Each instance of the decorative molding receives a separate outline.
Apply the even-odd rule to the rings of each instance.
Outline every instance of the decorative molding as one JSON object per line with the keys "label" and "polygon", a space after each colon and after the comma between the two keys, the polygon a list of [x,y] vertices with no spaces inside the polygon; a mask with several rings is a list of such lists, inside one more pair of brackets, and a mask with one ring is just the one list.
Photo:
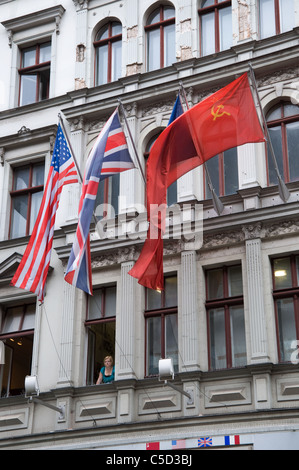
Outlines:
{"label": "decorative molding", "polygon": [[74,5],[77,9],[78,10],[82,10],[88,8],[89,2],[89,0],[73,0]]}
{"label": "decorative molding", "polygon": [[65,11],[64,7],[61,5],[59,5],[54,7],[34,12],[30,14],[15,18],[4,21],[1,23],[7,31],[9,40],[9,46],[12,47],[13,37],[14,33],[24,30],[28,30],[31,28],[45,24],[55,22],[55,29],[57,34],[59,34],[59,27],[61,18]]}

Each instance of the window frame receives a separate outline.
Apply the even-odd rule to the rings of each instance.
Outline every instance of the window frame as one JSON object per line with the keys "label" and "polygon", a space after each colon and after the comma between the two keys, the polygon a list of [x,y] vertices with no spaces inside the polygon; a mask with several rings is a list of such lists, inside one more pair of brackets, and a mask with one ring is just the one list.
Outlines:
{"label": "window frame", "polygon": [[[290,363],[290,361],[282,361],[282,353],[280,345],[280,335],[279,324],[278,311],[277,300],[286,299],[292,299],[294,308],[294,320],[295,326],[296,336],[295,340],[299,341],[299,272],[297,275],[296,258],[299,258],[298,254],[293,254],[289,255],[274,256],[271,260],[272,280],[273,290],[272,294],[273,296],[275,317],[276,333],[278,359],[280,363]],[[275,287],[275,282],[274,261],[281,259],[285,259],[290,259],[291,272],[291,276],[292,286],[290,287],[280,289]]]}
{"label": "window frame", "polygon": [[96,34],[95,39],[99,33],[106,27],[108,28],[108,37],[100,40],[95,40],[93,43],[95,52],[94,59],[94,82],[95,86],[100,86],[97,79],[97,49],[103,46],[108,45],[108,53],[107,76],[107,80],[102,84],[110,83],[113,81],[112,78],[112,44],[118,41],[122,43],[122,33],[114,35],[112,33],[113,24],[117,23],[122,28],[121,21],[115,20],[104,24],[99,28]]}
{"label": "window frame", "polygon": [[[148,56],[149,52],[148,41],[148,32],[159,29],[160,35],[160,69],[168,66],[164,64],[164,53],[165,49],[164,32],[164,28],[170,25],[175,25],[176,19],[176,13],[174,5],[168,5],[161,4],[150,13],[147,18],[147,21],[144,27],[145,32],[146,36],[146,71],[148,72],[154,70],[149,68],[149,63]],[[160,11],[160,19],[157,23],[147,24],[151,15],[158,10]],[[169,6],[174,9],[174,16],[168,19],[164,19],[164,7],[168,7]]]}
{"label": "window frame", "polygon": [[[32,341],[31,362],[32,364],[33,352],[33,348],[34,336],[35,328],[31,328],[23,330],[24,322],[29,306],[35,306],[35,316],[36,314],[36,302],[27,302],[29,303],[20,304],[8,305],[4,308],[0,324],[0,341],[4,342],[5,346],[11,350],[11,359],[9,363],[0,364],[0,397],[1,399],[2,385],[3,387],[2,380],[5,366],[9,367],[8,376],[8,386],[5,397],[11,396],[11,381],[12,374],[14,363],[14,349],[11,344],[5,342],[10,340],[15,343],[17,340],[21,340],[25,337],[32,337]],[[9,309],[18,307],[23,308],[23,311],[19,321],[18,328],[12,331],[4,333],[2,332]],[[13,393],[12,395],[18,395],[17,393]]]}
{"label": "window frame", "polygon": [[[221,152],[213,158],[218,157],[218,183],[217,187],[219,187],[219,195],[216,190],[216,193],[219,197],[236,194],[236,193],[239,188],[238,167],[238,154],[237,147],[235,147],[237,166],[237,191],[231,193],[226,191],[226,187],[225,166],[225,152]],[[205,183],[204,188],[204,199],[211,199],[212,195],[209,194],[209,190],[207,176],[205,168],[204,169],[204,179]],[[206,164],[208,168],[209,159]],[[232,148],[227,151],[233,150]]]}
{"label": "window frame", "polygon": [[[212,367],[211,346],[211,337],[210,314],[210,310],[222,308],[224,311],[225,335],[226,361],[226,366],[224,369],[233,369],[232,342],[230,320],[231,316],[230,307],[239,306],[243,306],[243,316],[244,314],[244,298],[243,287],[242,290],[242,295],[229,296],[229,290],[228,271],[230,268],[239,267],[242,275],[242,264],[238,264],[226,265],[213,268],[209,268],[205,270],[206,301],[205,304],[206,310],[207,326],[208,348],[208,364],[209,370],[220,370],[220,369]],[[210,271],[222,270],[223,294],[222,298],[209,299],[208,290],[208,275]],[[245,315],[244,318],[244,334],[246,334],[245,327]],[[243,286],[243,275],[242,277],[242,288]],[[244,349],[247,353],[247,348]]]}
{"label": "window frame", "polygon": [[[32,195],[36,193],[44,191],[44,184],[42,185],[32,186],[33,172],[35,166],[39,165],[45,162],[39,161],[34,162],[13,167],[12,189],[9,194],[10,194],[10,198],[11,202],[10,206],[9,229],[9,239],[11,239],[12,235],[13,203],[13,198],[20,196],[28,196],[28,202],[26,224],[26,232],[24,236],[30,236],[31,215]],[[28,187],[23,189],[18,190],[14,190],[15,174],[15,170],[23,167],[29,167],[29,178]]]}
{"label": "window frame", "polygon": [[232,7],[232,0],[214,0],[214,4],[203,8],[200,7],[198,10],[199,20],[199,38],[200,48],[199,46],[200,53],[200,57],[204,57],[203,50],[202,26],[202,21],[201,17],[208,13],[214,13],[214,27],[215,28],[214,41],[215,50],[211,53],[217,53],[221,52],[220,44],[220,40],[221,34],[220,35],[219,10],[229,7],[233,8]]}
{"label": "window frame", "polygon": [[[101,302],[101,308],[100,306],[101,315],[97,318],[93,319],[89,319],[90,298],[88,300],[86,306],[86,317],[84,323],[85,329],[87,336],[87,346],[86,369],[86,384],[89,384],[92,364],[95,369],[96,360],[95,351],[93,351],[93,358],[89,358],[90,348],[90,341],[91,335],[95,345],[96,338],[95,340],[96,334],[92,329],[91,326],[101,324],[114,323],[114,329],[116,332],[116,315],[117,293],[117,283],[102,286],[94,287],[93,299],[94,298],[96,291],[102,291]],[[115,315],[111,316],[106,316],[106,293],[107,289],[112,287],[115,288]],[[114,343],[114,354],[108,354],[113,356],[114,362],[115,365],[115,340]],[[100,359],[104,360],[104,357]],[[93,373],[96,373],[94,369]]]}
{"label": "window frame", "polygon": [[[35,74],[37,78],[36,83],[35,101],[33,103],[39,102],[49,98],[50,87],[51,65],[51,61],[52,60],[40,63],[40,50],[42,45],[46,44],[50,44],[52,50],[52,45],[51,40],[40,42],[31,46],[22,47],[20,50],[20,66],[18,70],[19,78],[19,85],[18,106],[24,106],[21,102],[22,77],[28,74]],[[25,50],[35,47],[35,64],[31,66],[23,67],[23,55]],[[49,77],[47,81],[47,87],[46,98],[41,98],[40,93],[41,73],[45,68],[49,70]]]}
{"label": "window frame", "polygon": [[[272,0],[274,1],[274,5],[275,25],[275,34],[273,35],[277,35],[280,34],[284,32],[282,26],[281,21],[281,17],[280,0]],[[265,39],[272,36],[262,36],[262,25],[261,20],[262,22],[261,13],[261,1],[259,0],[259,4],[258,8],[259,14],[259,29],[260,39]]]}
{"label": "window frame", "polygon": [[[145,377],[154,377],[159,374],[151,373],[149,371],[149,363],[148,340],[148,320],[151,318],[160,318],[160,329],[161,335],[160,340],[161,354],[161,358],[164,359],[166,355],[166,343],[165,339],[166,323],[166,317],[170,315],[176,315],[176,325],[178,329],[178,305],[174,306],[166,307],[165,304],[165,289],[158,295],[161,295],[161,303],[159,308],[155,308],[149,309],[147,303],[147,289],[145,292],[145,309],[144,313],[145,325],[145,365],[144,363],[145,371]],[[165,276],[165,280],[168,278],[176,278],[176,283],[178,283],[178,277],[176,274],[170,275]],[[176,292],[178,295],[178,284],[176,284]]]}
{"label": "window frame", "polygon": [[[283,175],[281,175],[286,183],[293,181],[298,181],[299,177],[296,179],[292,180],[290,174],[289,155],[287,133],[287,125],[296,122],[299,124],[299,109],[298,114],[289,116],[285,116],[284,111],[284,105],[292,105],[292,103],[285,100],[281,100],[269,109],[268,114],[273,110],[280,105],[280,118],[269,121],[266,115],[267,127],[271,133],[271,128],[276,128],[280,127],[280,132],[282,148],[282,155]],[[265,143],[266,153],[267,183],[268,187],[277,183],[270,183],[269,166],[269,161],[271,157],[270,153],[267,147],[267,143]],[[299,137],[298,142],[299,144]]]}

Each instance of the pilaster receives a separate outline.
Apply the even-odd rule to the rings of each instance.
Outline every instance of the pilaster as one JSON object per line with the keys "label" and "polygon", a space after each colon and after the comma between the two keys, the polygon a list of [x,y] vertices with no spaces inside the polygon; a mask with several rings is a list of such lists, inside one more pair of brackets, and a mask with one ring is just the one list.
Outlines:
{"label": "pilaster", "polygon": [[117,338],[116,349],[120,345],[118,366],[116,372],[118,379],[123,378],[135,378],[135,374],[134,370],[135,366],[135,349],[134,345],[135,341],[135,281],[132,276],[128,275],[128,272],[133,268],[134,262],[132,261],[122,263],[121,268],[121,281],[120,304],[120,310],[117,321],[118,340]]}
{"label": "pilaster", "polygon": [[267,338],[265,312],[263,289],[263,273],[262,271],[261,240],[259,236],[261,228],[261,224],[257,224],[256,226],[248,226],[242,227],[245,235],[247,278],[248,288],[249,324],[250,328],[251,357],[249,362],[256,363],[269,362]]}
{"label": "pilaster", "polygon": [[73,358],[74,331],[75,321],[75,308],[76,288],[64,281],[64,295],[62,311],[62,325],[60,349],[60,363],[59,376],[57,384],[57,387],[72,386],[73,384],[73,375],[74,371]]}
{"label": "pilaster", "polygon": [[181,365],[181,370],[184,371],[199,370],[198,357],[199,357],[198,344],[198,319],[197,292],[196,259],[196,251],[186,251],[181,253],[181,268],[182,266],[181,279],[182,286],[181,291],[181,337],[180,358],[182,362]]}

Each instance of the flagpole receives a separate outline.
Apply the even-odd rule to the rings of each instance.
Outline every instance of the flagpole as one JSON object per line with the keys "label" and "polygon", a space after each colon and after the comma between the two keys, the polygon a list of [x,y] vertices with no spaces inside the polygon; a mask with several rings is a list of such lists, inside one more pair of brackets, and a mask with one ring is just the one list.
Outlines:
{"label": "flagpole", "polygon": [[[213,204],[214,208],[218,215],[218,216],[223,212],[224,208],[224,206],[220,199],[216,193],[214,188],[212,182],[206,163],[204,162],[203,164],[205,172],[207,179],[208,185],[212,195]],[[180,85],[183,96],[187,109],[188,111],[189,109],[189,105],[188,103],[186,93],[182,82],[181,80]]]}
{"label": "flagpole", "polygon": [[[77,161],[71,144],[70,140],[69,140],[67,132],[65,128],[61,114],[59,112],[58,116],[59,118],[59,122],[60,122],[68,145],[74,160],[75,164],[78,174],[81,184],[83,184],[83,178]],[[93,217],[95,225],[96,229],[98,221],[95,213],[93,210]]]}
{"label": "flagpole", "polygon": [[118,98],[118,101],[121,108],[121,110],[123,114],[125,122],[129,135],[138,163],[141,174],[145,185],[146,185],[146,181],[145,177],[141,164],[140,160],[138,156],[137,150],[132,136],[130,128],[127,121],[126,114],[123,104],[120,98]]}
{"label": "flagpole", "polygon": [[248,64],[249,66],[250,74],[253,86],[255,90],[257,97],[258,103],[262,118],[263,126],[262,126],[265,138],[269,145],[270,151],[276,174],[278,179],[278,183],[279,193],[282,200],[286,203],[290,197],[290,193],[288,189],[279,172],[278,166],[274,150],[270,136],[265,116],[261,103],[258,91],[257,85],[253,68],[250,62]]}
{"label": "flagpole", "polygon": [[60,113],[58,115],[59,119],[59,123],[60,122],[65,136],[69,147],[73,157],[75,163],[79,178],[80,178],[80,182],[83,183],[83,180],[81,172],[77,161],[69,139],[66,131],[62,117]]}

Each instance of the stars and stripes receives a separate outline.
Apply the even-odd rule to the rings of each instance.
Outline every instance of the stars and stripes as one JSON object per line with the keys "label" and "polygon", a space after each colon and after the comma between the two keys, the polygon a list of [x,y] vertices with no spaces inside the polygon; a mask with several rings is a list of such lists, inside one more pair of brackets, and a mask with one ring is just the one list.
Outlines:
{"label": "stars and stripes", "polygon": [[68,283],[92,295],[91,263],[90,256],[90,243],[89,230],[100,180],[135,167],[131,159],[128,149],[125,136],[122,130],[117,109],[116,109],[103,128],[97,139],[88,159],[85,171],[79,207],[78,217],[79,219],[76,233],[66,272],[65,279]]}
{"label": "stars and stripes", "polygon": [[50,262],[56,214],[59,204],[60,196],[64,185],[78,182],[78,178],[74,160],[68,147],[65,137],[59,122],[52,160],[38,216],[28,244],[20,264],[12,280],[11,284],[15,286],[32,292],[36,294],[41,303],[44,299],[44,290]]}

